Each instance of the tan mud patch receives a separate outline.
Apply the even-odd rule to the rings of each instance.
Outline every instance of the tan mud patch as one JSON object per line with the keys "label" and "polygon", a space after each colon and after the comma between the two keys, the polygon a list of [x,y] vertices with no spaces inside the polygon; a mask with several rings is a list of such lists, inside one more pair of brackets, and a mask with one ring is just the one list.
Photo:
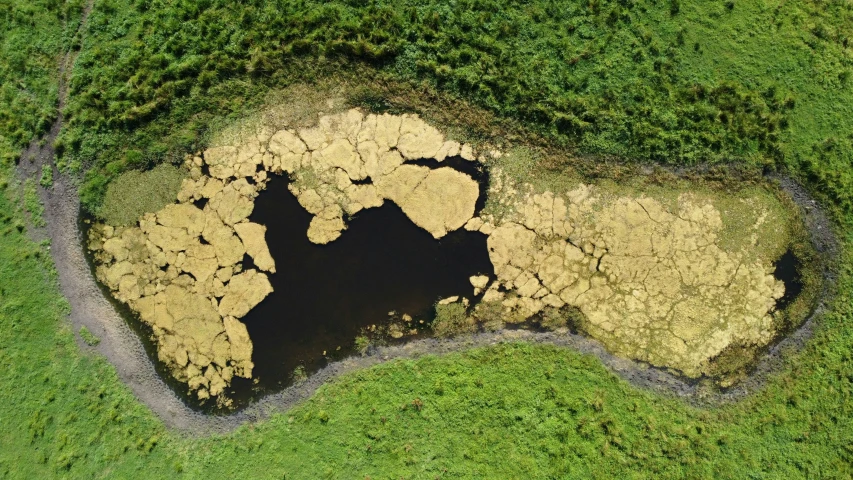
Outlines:
{"label": "tan mud patch", "polygon": [[778,331],[773,315],[776,300],[784,296],[784,283],[774,278],[772,259],[755,255],[759,241],[772,244],[762,246],[764,251],[784,252],[787,240],[784,235],[774,236],[760,229],[771,213],[764,203],[751,198],[740,203],[740,218],[752,218],[740,250],[720,248],[725,225],[720,210],[709,197],[685,193],[658,199],[641,194],[618,194],[609,189],[582,184],[563,193],[535,193],[529,188],[518,186],[495,170],[490,200],[504,207],[500,214],[471,220],[466,228],[487,232],[490,257],[498,280],[488,286],[483,301],[500,303],[508,319],[525,320],[548,308],[577,307],[583,314],[582,329],[619,355],[677,369],[692,378],[709,372],[709,362],[731,346],[765,346]]}

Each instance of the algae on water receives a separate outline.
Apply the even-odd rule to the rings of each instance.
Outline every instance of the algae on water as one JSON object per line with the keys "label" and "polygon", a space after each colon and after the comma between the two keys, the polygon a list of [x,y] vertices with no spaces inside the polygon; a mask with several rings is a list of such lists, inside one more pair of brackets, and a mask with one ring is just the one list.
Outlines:
{"label": "algae on water", "polygon": [[[711,361],[732,346],[761,347],[773,339],[778,328],[773,317],[776,301],[784,295],[784,284],[774,277],[773,258],[784,252],[790,239],[767,222],[773,206],[769,199],[750,196],[743,200],[718,192],[716,197],[692,192],[662,192],[658,198],[635,192],[579,183],[567,191],[538,193],[528,186],[517,185],[497,168],[494,172],[489,201],[498,206],[465,226],[488,233],[488,251],[498,279],[487,287],[482,302],[501,304],[507,317],[523,320],[538,314],[547,308],[577,308],[582,314],[580,328],[619,355],[679,370],[692,378],[709,372]],[[739,205],[740,243],[724,243],[724,233],[728,230],[718,204],[729,206],[733,201]]]}

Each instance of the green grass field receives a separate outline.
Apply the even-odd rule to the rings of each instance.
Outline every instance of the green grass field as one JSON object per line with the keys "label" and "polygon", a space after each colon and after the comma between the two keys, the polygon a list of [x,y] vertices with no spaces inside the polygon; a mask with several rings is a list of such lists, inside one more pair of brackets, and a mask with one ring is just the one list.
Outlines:
{"label": "green grass field", "polygon": [[[84,36],[75,33],[83,7],[82,2],[0,0],[0,402],[0,478],[374,478],[850,478],[853,474],[853,166],[853,44],[853,6],[844,1],[635,1],[531,2],[461,1],[449,6],[441,2],[257,2],[125,0],[96,0]],[[87,208],[97,213],[110,180],[122,172],[180,159],[183,154],[203,146],[213,124],[251,112],[274,89],[366,63],[381,81],[412,82],[416,88],[462,99],[499,117],[519,122],[552,144],[580,153],[678,165],[725,162],[784,171],[807,182],[835,221],[842,242],[836,296],[805,349],[788,355],[784,368],[761,390],[740,402],[703,410],[632,387],[609,373],[596,359],[558,348],[515,344],[411,361],[396,361],[349,375],[324,387],[304,405],[223,437],[189,438],[169,431],[129,393],[105,359],[79,349],[63,319],[69,307],[58,291],[47,246],[29,241],[26,226],[39,209],[14,177],[14,163],[25,144],[45,132],[56,115],[59,61],[68,49],[81,49],[71,80],[66,125],[57,146],[65,174],[81,175],[81,194]]]}

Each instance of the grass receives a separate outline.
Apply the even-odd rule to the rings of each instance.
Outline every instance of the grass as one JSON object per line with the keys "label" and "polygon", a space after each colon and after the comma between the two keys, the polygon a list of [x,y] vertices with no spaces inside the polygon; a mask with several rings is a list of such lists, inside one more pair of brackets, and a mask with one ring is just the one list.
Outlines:
{"label": "grass", "polygon": [[81,0],[60,1],[50,0],[36,0],[25,2],[17,0],[4,0],[0,5],[0,29],[3,33],[0,42],[0,101],[4,108],[0,109],[0,142],[16,148],[4,148],[2,160],[7,162],[16,159],[20,153],[14,150],[28,143],[47,131],[56,115],[56,107],[58,99],[57,66],[58,55],[70,43],[79,23],[83,5]]}
{"label": "grass", "polygon": [[[0,0],[0,304],[0,444],[0,478],[851,478],[853,470],[853,258],[853,159],[850,72],[851,7],[845,2],[753,2],[641,1],[525,2],[461,1],[453,8],[441,2],[176,2],[97,0],[84,42],[74,35],[82,2]],[[57,143],[62,169],[83,174],[82,199],[92,213],[102,206],[109,182],[127,171],[175,161],[205,145],[212,119],[236,118],[262,103],[269,90],[334,72],[348,83],[360,78],[364,68],[346,59],[371,62],[376,75],[365,82],[412,79],[410,90],[365,89],[361,102],[393,110],[395,94],[417,98],[474,125],[485,116],[452,110],[454,96],[470,100],[493,116],[526,125],[531,135],[607,160],[613,155],[677,165],[730,161],[757,168],[782,169],[806,180],[834,218],[842,239],[836,296],[820,319],[816,333],[801,352],[788,352],[781,372],[753,396],[718,408],[701,409],[634,388],[606,371],[598,360],[565,349],[519,344],[502,345],[443,356],[391,362],[329,383],[304,405],[223,436],[188,438],[168,431],[131,393],[104,358],[79,351],[63,318],[69,306],[58,292],[46,245],[29,240],[11,169],[21,147],[48,129],[57,105],[56,62],[68,48],[82,48],[74,73],[67,114],[71,121]],[[543,157],[538,164],[560,168],[561,158]],[[36,210],[32,195],[25,208]]]}
{"label": "grass", "polygon": [[355,348],[354,346],[355,351],[362,355],[367,352],[371,345],[371,341],[369,337],[364,334],[360,334],[355,339]]}
{"label": "grass", "polygon": [[158,211],[166,205],[174,202],[183,180],[188,175],[185,170],[168,164],[164,164],[143,172],[132,170],[120,174],[107,188],[103,205],[97,212],[108,224],[116,226],[126,226],[135,224],[143,214]]}
{"label": "grass", "polygon": [[[853,36],[850,5],[839,2],[743,2],[730,9],[718,3],[684,2],[675,12],[667,2],[532,2],[464,1],[452,10],[441,2],[375,2],[365,6],[350,2],[249,2],[236,9],[228,2],[161,4],[112,0],[98,2],[74,73],[62,163],[73,170],[86,169],[83,202],[95,211],[100,204],[107,181],[125,169],[143,168],[177,158],[203,144],[211,117],[237,117],[270,89],[315,76],[310,59],[354,59],[369,62],[391,78],[408,79],[466,99],[498,115],[525,122],[540,133],[583,152],[679,165],[735,161],[804,173],[827,184],[826,194],[848,196],[850,156],[844,148],[851,129],[851,54],[845,39]],[[816,149],[828,157],[818,168],[808,168]]]}
{"label": "grass", "polygon": [[436,304],[435,309],[436,315],[430,326],[437,337],[447,337],[470,332],[475,330],[476,326],[473,321],[468,318],[467,313],[467,307],[459,302],[455,302],[448,304]]}
{"label": "grass", "polygon": [[[45,246],[36,245],[28,239],[22,221],[25,214],[5,194],[0,196],[0,211],[4,212],[0,226],[0,312],[0,381],[3,386],[0,401],[9,406],[0,415],[0,478],[45,478],[74,475],[87,469],[105,476],[104,468],[117,457],[141,465],[145,442],[163,434],[163,429],[145,408],[139,404],[120,382],[113,367],[100,358],[81,354],[73,340],[73,333],[62,320],[68,311],[68,302],[58,294],[51,260]],[[114,467],[115,474],[128,476],[132,471]],[[3,168],[2,175],[10,175],[9,168]],[[75,471],[75,465],[91,465]]]}
{"label": "grass", "polygon": [[41,176],[39,182],[40,185],[44,188],[51,188],[53,184],[53,170],[51,165],[47,164],[42,166]]}
{"label": "grass", "polygon": [[94,335],[89,329],[82,325],[79,330],[79,334],[82,340],[88,345],[92,347],[96,346],[100,344],[100,338]]}
{"label": "grass", "polygon": [[31,225],[37,227],[43,227],[47,225],[44,219],[44,207],[41,203],[38,193],[36,185],[31,179],[26,179],[23,185],[23,205],[28,215],[28,219]]}

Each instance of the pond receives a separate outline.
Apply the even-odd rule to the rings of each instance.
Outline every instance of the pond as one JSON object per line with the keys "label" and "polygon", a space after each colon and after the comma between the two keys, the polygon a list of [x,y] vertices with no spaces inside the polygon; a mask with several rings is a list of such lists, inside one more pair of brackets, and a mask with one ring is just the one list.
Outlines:
{"label": "pond", "polygon": [[[253,343],[254,380],[234,379],[228,394],[238,407],[259,396],[283,388],[292,383],[293,371],[300,366],[309,374],[336,360],[355,353],[355,338],[374,325],[380,327],[406,314],[413,317],[413,325],[423,332],[434,315],[434,305],[440,299],[455,295],[471,297],[473,290],[468,277],[481,274],[493,276],[484,234],[460,229],[437,240],[410,221],[396,204],[387,200],[382,207],[364,210],[348,221],[348,227],[341,237],[325,246],[308,241],[306,233],[312,217],[288,190],[286,177],[273,176],[257,198],[250,221],[267,226],[266,242],[277,265],[277,273],[268,276],[275,291],[243,318]],[[469,162],[456,158],[441,163],[464,171],[485,185],[485,173]],[[431,167],[439,166],[438,162],[416,162]],[[253,267],[247,256],[243,267]],[[484,201],[482,193],[478,210]]]}
{"label": "pond", "polygon": [[[502,252],[515,244],[502,244],[507,231],[520,229],[527,237],[539,235],[530,227],[504,225],[488,239],[483,233],[460,229],[437,239],[411,221],[398,205],[388,200],[380,207],[365,209],[345,221],[348,226],[340,237],[325,245],[310,242],[307,233],[313,218],[290,191],[288,177],[273,175],[241,218],[252,212],[247,220],[266,227],[265,242],[278,268],[269,277],[273,292],[241,317],[252,343],[252,379],[234,378],[224,391],[237,409],[264,395],[282,390],[301,377],[312,374],[332,362],[358,353],[368,337],[373,341],[397,343],[430,334],[436,301],[456,295],[475,300],[469,277],[483,274],[495,281],[495,258],[490,258],[490,250]],[[779,280],[776,309],[784,309],[802,292],[801,264],[790,250],[769,269],[758,272],[765,277],[770,272]],[[446,161],[422,160],[409,163],[429,168],[452,167],[474,178],[480,186],[476,214],[484,207],[488,174],[480,163],[453,157]],[[545,194],[525,198],[536,205],[525,210],[531,219],[547,219],[557,232],[557,212],[564,201]],[[571,243],[563,247],[528,239],[519,248],[558,248],[540,259],[547,260],[571,253],[575,262],[594,256],[598,248],[584,243],[583,250]],[[186,385],[174,380],[161,362],[155,362],[164,377],[191,406],[211,412],[219,408],[212,402],[198,403],[194,396],[187,395]],[[555,304],[556,293],[544,297],[554,309],[543,318],[549,321],[568,314]],[[537,266],[532,272],[553,284],[556,280],[546,266]],[[145,323],[134,320],[131,325],[142,329],[143,337],[153,338]],[[243,270],[257,269],[248,255],[242,257]],[[635,224],[654,220],[647,211],[636,216]],[[584,269],[613,284],[617,279],[611,272],[610,277]],[[526,315],[524,325],[541,320],[533,310],[533,316]],[[532,290],[518,302],[532,299],[542,288]],[[610,239],[615,249],[612,258],[620,258],[617,239]],[[649,199],[643,209],[664,207]],[[148,343],[149,356],[157,359],[157,349]],[[496,254],[498,260],[525,253]],[[625,321],[629,323],[637,316],[623,311]],[[641,233],[638,226],[629,233],[632,239]],[[691,260],[698,264],[705,260],[697,253]],[[490,309],[476,319],[487,322]],[[197,200],[196,207],[203,209],[207,200]],[[499,288],[493,296],[503,297],[505,291]],[[242,250],[228,264],[240,261]],[[673,214],[660,210],[665,221]],[[646,227],[645,236],[658,235]],[[595,305],[582,304],[598,313]],[[710,314],[702,314],[696,319],[711,318]],[[634,204],[622,202],[611,208]],[[679,208],[694,208],[691,203]],[[265,277],[264,294],[268,291]]]}
{"label": "pond", "polygon": [[774,277],[784,283],[785,287],[785,295],[776,301],[776,310],[783,310],[796,300],[803,289],[803,281],[800,271],[802,267],[801,262],[790,248],[774,263]]}

